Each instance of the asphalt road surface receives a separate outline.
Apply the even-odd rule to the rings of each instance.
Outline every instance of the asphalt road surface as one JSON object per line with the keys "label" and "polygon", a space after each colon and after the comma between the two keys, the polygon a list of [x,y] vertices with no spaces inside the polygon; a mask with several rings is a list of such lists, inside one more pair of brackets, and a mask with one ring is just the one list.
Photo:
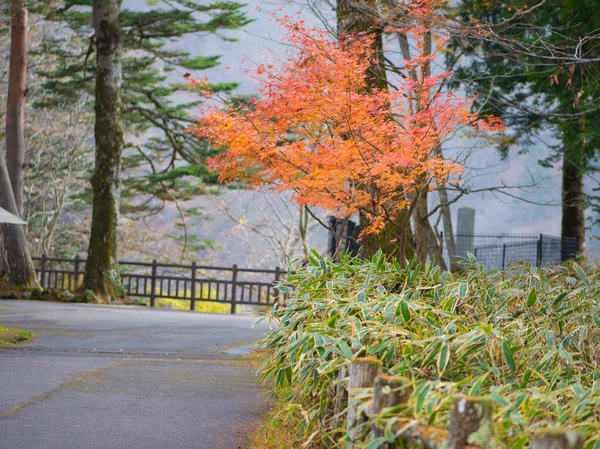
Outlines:
{"label": "asphalt road surface", "polygon": [[244,356],[239,348],[250,345],[269,331],[265,325],[252,329],[255,317],[194,313],[129,307],[0,300],[0,326],[30,330],[37,335],[29,344],[14,346],[0,346],[0,449],[168,449],[173,448],[228,449],[245,448],[268,406],[264,398],[264,388],[256,384],[256,361]]}

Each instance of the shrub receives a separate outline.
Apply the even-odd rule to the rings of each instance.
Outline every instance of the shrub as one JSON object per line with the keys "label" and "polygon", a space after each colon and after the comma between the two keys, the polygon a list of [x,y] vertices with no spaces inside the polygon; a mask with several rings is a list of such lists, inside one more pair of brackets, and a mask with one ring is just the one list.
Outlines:
{"label": "shrub", "polygon": [[515,264],[505,271],[486,274],[472,257],[465,273],[454,275],[431,265],[421,266],[412,262],[405,268],[379,254],[365,262],[347,259],[336,265],[314,253],[307,268],[287,277],[292,288],[280,286],[291,294],[287,307],[273,312],[269,317],[278,327],[262,342],[269,355],[261,367],[262,378],[274,380],[278,388],[291,385],[288,410],[303,415],[299,430],[319,440],[322,446],[331,448],[342,430],[333,418],[332,400],[340,369],[355,357],[372,356],[382,360],[385,373],[408,377],[413,384],[413,393],[407,407],[397,411],[394,420],[419,422],[442,427],[447,426],[452,397],[457,393],[489,397],[496,405],[496,447],[521,449],[535,432],[555,427],[581,431],[586,437],[586,449],[600,448],[600,378],[599,361],[600,317],[599,312],[600,283],[595,275],[587,275],[576,262],[564,267],[540,269],[524,264]]}

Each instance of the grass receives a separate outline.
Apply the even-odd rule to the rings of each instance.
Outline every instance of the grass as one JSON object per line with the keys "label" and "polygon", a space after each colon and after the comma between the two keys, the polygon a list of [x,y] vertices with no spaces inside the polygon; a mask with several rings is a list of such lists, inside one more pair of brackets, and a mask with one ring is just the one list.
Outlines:
{"label": "grass", "polygon": [[3,327],[0,327],[0,345],[12,345],[25,342],[35,335],[28,331]]}
{"label": "grass", "polygon": [[301,422],[301,415],[289,412],[287,398],[290,392],[290,388],[277,388],[271,395],[271,401],[274,407],[273,411],[267,413],[264,418],[265,423],[260,427],[254,435],[250,445],[250,449],[284,449],[301,447],[305,439],[304,435],[298,429]]}
{"label": "grass", "polygon": [[[204,301],[197,299],[196,302],[196,311],[200,312],[223,313],[230,313],[231,305],[227,304]],[[178,310],[190,310],[190,302],[186,300],[162,298],[157,298],[156,302],[157,308],[162,308]]]}

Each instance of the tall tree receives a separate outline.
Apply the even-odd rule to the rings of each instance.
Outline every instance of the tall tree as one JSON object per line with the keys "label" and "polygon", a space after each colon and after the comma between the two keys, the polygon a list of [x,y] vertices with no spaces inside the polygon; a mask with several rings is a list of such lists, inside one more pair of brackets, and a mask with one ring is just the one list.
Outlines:
{"label": "tall tree", "polygon": [[[183,203],[198,195],[211,193],[218,177],[207,169],[206,159],[218,153],[205,139],[199,139],[184,130],[192,124],[198,101],[180,76],[186,72],[197,74],[200,70],[209,69],[220,65],[219,56],[205,55],[192,56],[189,52],[174,48],[172,43],[193,35],[195,40],[205,33],[216,34],[229,41],[235,40],[222,31],[235,30],[250,22],[242,11],[243,4],[231,2],[206,3],[200,0],[172,0],[152,2],[137,10],[122,7],[119,19],[123,46],[121,99],[122,107],[121,123],[123,127],[125,140],[122,166],[121,213],[135,219],[158,213],[169,203],[175,203],[181,219],[179,225],[184,230],[183,247],[192,251],[206,246],[207,240],[187,232],[187,219],[202,219],[202,215],[193,208],[185,209]],[[43,51],[54,56],[58,62],[52,69],[39,71],[48,93],[44,99],[36,103],[37,107],[58,108],[94,95],[95,83],[94,42],[90,40],[92,20],[88,0],[55,0],[51,6],[46,2],[36,2],[37,9],[72,39],[67,47],[62,39],[45,39]],[[210,87],[216,91],[227,93],[237,89],[238,82],[218,82]]]}
{"label": "tall tree", "polygon": [[122,47],[119,17],[122,0],[93,0],[92,9],[96,52],[95,123],[94,131],[96,144],[94,173],[91,181],[93,192],[92,224],[83,287],[92,291],[99,297],[109,301],[121,295],[122,291],[118,266],[117,235],[120,200],[121,176],[121,162],[123,147],[123,130],[121,124],[121,86],[122,78],[121,67]]}
{"label": "tall tree", "polygon": [[[7,159],[10,166],[9,172],[4,157],[0,154],[0,206],[15,215],[20,216],[23,179],[24,138],[23,134],[27,67],[27,10],[25,0],[12,0],[11,5],[11,43],[6,121],[6,131]],[[9,283],[28,286],[36,284],[36,276],[22,225],[12,224],[2,224],[2,253],[3,269],[8,272]]]}
{"label": "tall tree", "polygon": [[[338,0],[336,4],[337,30],[338,40],[363,34],[368,35],[372,38],[372,50],[375,56],[368,71],[367,84],[367,89],[388,89],[388,84],[383,46],[383,27],[378,26],[377,15],[372,13],[378,4],[374,1]],[[368,233],[362,232],[360,236],[362,256],[369,259],[379,250],[390,256],[398,257],[401,262],[406,258],[411,258],[415,248],[413,235],[410,225],[410,214],[407,209],[400,214],[400,219],[394,222],[387,222],[379,233]],[[372,217],[364,211],[360,211],[359,216],[361,229],[364,230],[369,228]]]}
{"label": "tall tree", "polygon": [[[288,16],[278,20],[288,31],[288,42],[297,49],[280,70],[260,64],[255,75],[260,79],[260,98],[248,107],[232,105],[226,101],[224,107],[205,107],[196,133],[228,149],[214,160],[222,181],[247,180],[258,185],[272,185],[281,190],[293,190],[297,203],[335,211],[339,217],[348,217],[358,212],[368,214],[369,226],[362,232],[377,234],[389,223],[395,224],[400,233],[409,201],[405,192],[411,194],[424,188],[423,184],[461,169],[457,165],[443,160],[436,150],[441,140],[461,124],[484,129],[497,129],[497,120],[479,120],[476,115],[466,112],[471,100],[457,97],[453,92],[431,96],[430,92],[448,75],[442,74],[425,78],[422,85],[407,81],[396,90],[371,88],[372,67],[379,56],[373,49],[372,36],[348,37],[339,42],[322,30],[308,30]],[[420,111],[413,110],[405,98],[418,98],[423,97]],[[204,88],[206,95],[215,98],[204,80],[193,80],[194,84]],[[406,64],[413,65],[422,64],[424,55],[419,53]],[[418,25],[407,33],[413,38],[423,37]]]}
{"label": "tall tree", "polygon": [[562,168],[562,237],[574,237],[577,242],[577,255],[585,255],[585,222],[586,196],[584,190],[584,177],[600,147],[600,131],[597,125],[600,115],[598,104],[600,88],[600,41],[597,32],[600,27],[600,15],[591,13],[597,6],[596,0],[549,0],[534,2],[522,0],[507,0],[492,2],[481,0],[463,0],[454,5],[462,23],[478,24],[481,31],[476,34],[477,39],[457,38],[454,42],[455,51],[448,54],[448,62],[454,65],[460,53],[467,56],[456,71],[457,80],[470,91],[481,94],[473,107],[500,115],[513,133],[512,138],[504,141],[501,150],[505,152],[513,145],[525,150],[537,140],[541,132],[551,131],[560,143],[549,148],[548,156],[541,162],[546,165],[560,163]]}
{"label": "tall tree", "polygon": [[6,153],[7,165],[18,212],[22,214],[25,145],[24,138],[24,124],[27,66],[27,51],[28,17],[27,9],[25,0],[11,0],[11,39],[9,81],[6,120]]}

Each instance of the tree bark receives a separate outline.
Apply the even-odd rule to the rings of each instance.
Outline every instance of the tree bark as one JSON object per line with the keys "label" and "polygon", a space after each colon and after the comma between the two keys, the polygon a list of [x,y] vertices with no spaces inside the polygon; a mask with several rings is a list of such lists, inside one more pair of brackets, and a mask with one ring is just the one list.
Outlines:
{"label": "tree bark", "polygon": [[[0,207],[17,216],[21,215],[23,176],[25,87],[27,64],[27,11],[25,1],[12,0],[11,5],[11,46],[6,121],[6,132],[7,160],[0,154]],[[8,283],[27,287],[37,284],[36,274],[31,258],[23,226],[15,224],[1,224],[2,238],[0,245],[0,265],[3,275],[7,275]],[[6,163],[10,163],[10,173]]]}
{"label": "tree bark", "polygon": [[121,162],[123,147],[123,132],[120,121],[120,93],[122,80],[121,65],[122,45],[119,18],[121,0],[94,0],[92,3],[96,50],[95,123],[95,170],[91,181],[93,194],[92,222],[87,261],[85,271],[83,289],[92,291],[99,300],[110,302],[121,296],[123,292],[119,274],[117,244],[117,234],[119,214]]}
{"label": "tree bark", "polygon": [[450,263],[450,270],[453,272],[459,272],[462,268],[458,260],[458,256],[451,218],[451,213],[449,205],[448,194],[446,187],[445,182],[439,182],[438,189],[440,200],[440,213],[442,216],[444,232],[444,238],[446,242],[446,246]]}
{"label": "tree bark", "polygon": [[[373,38],[373,49],[377,57],[378,62],[370,67],[368,75],[369,88],[388,89],[388,83],[384,64],[383,39],[383,30],[367,12],[371,9],[377,7],[376,0],[366,0],[362,2],[355,0],[338,0],[336,9],[338,38],[345,34],[350,35],[360,33],[371,34]],[[397,257],[402,264],[406,258],[411,258],[413,251],[413,238],[408,212],[405,210],[400,213],[400,217],[396,223],[387,223],[378,234],[367,234],[362,231],[368,227],[371,221],[370,215],[362,211],[359,215],[361,230],[360,238],[362,255],[365,258],[371,258],[379,249],[388,256]]]}
{"label": "tree bark", "polygon": [[584,173],[581,167],[585,167],[585,163],[579,161],[580,157],[577,150],[573,150],[565,149],[562,170],[562,229],[561,234],[562,238],[576,238],[576,256],[582,257],[585,256],[585,204],[584,181]]}
{"label": "tree bark", "polygon": [[[35,270],[30,255],[23,225],[13,224],[0,224],[3,239],[2,246],[2,254],[0,254],[4,264],[5,274],[9,283],[15,285],[29,287],[37,285],[37,280]],[[15,215],[19,214],[18,213],[4,157],[0,157],[0,207]]]}
{"label": "tree bark", "polygon": [[413,212],[415,244],[416,250],[417,261],[422,264],[426,263],[429,250],[430,238],[428,212],[428,194],[427,190],[422,190],[416,194],[416,205]]}
{"label": "tree bark", "polygon": [[22,205],[24,170],[24,154],[25,150],[24,135],[24,118],[26,87],[28,15],[25,0],[11,0],[11,33],[9,74],[6,119],[6,162],[17,209],[16,216],[22,216]]}

